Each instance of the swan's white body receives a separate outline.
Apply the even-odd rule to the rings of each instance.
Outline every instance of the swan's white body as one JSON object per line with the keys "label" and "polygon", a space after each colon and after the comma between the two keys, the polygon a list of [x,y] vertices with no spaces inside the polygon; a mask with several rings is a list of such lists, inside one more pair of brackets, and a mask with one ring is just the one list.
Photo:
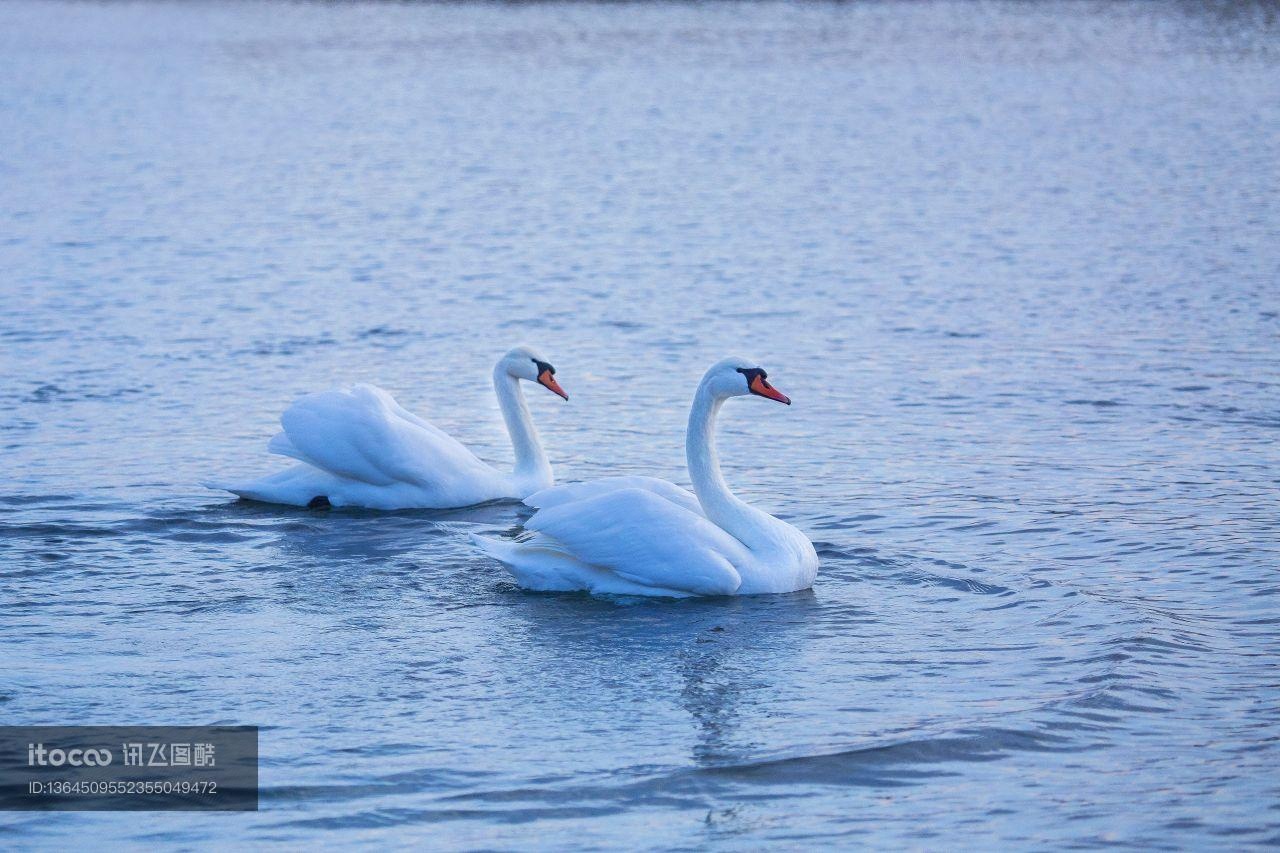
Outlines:
{"label": "swan's white body", "polygon": [[810,588],[819,564],[812,542],[794,527],[742,502],[730,492],[720,472],[714,437],[715,418],[726,397],[750,393],[741,371],[749,362],[731,358],[712,367],[700,383],[690,412],[686,441],[686,456],[694,494],[664,480],[647,477],[620,477],[550,488],[531,495],[524,502],[539,509],[524,526],[534,534],[522,542],[472,537],[481,548],[506,565],[522,587],[535,590],[582,590],[605,594],[676,596],[782,593]]}
{"label": "swan's white body", "polygon": [[499,499],[522,499],[553,484],[553,473],[533,424],[518,380],[537,381],[539,358],[526,348],[516,348],[499,361],[493,372],[494,385],[515,452],[516,464],[512,473],[501,472],[484,462],[447,433],[401,407],[388,392],[368,384],[303,396],[280,417],[283,430],[268,443],[269,451],[299,460],[300,464],[276,474],[245,484],[208,484],[247,499],[305,507],[321,497],[334,507],[353,506],[385,510],[412,508],[456,508]]}

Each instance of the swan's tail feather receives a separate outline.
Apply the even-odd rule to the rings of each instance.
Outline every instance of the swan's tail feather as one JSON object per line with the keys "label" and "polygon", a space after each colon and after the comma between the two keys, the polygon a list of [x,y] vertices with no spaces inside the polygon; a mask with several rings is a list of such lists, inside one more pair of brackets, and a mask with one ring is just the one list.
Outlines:
{"label": "swan's tail feather", "polygon": [[568,591],[584,588],[576,576],[578,571],[586,568],[553,541],[545,537],[537,536],[523,542],[496,539],[471,533],[471,541],[481,550],[504,565],[513,576],[519,585],[527,589],[543,591]]}
{"label": "swan's tail feather", "polygon": [[515,553],[520,544],[509,540],[500,540],[472,533],[469,538],[475,546],[494,559],[504,563],[508,563],[515,559]]}
{"label": "swan's tail feather", "polygon": [[322,496],[333,505],[343,505],[341,498],[342,481],[306,465],[297,465],[284,471],[250,482],[206,481],[201,484],[212,489],[230,492],[243,499],[295,506],[307,506]]}
{"label": "swan's tail feather", "polygon": [[215,481],[201,481],[200,485],[205,488],[231,493],[242,499],[253,500],[267,500],[252,484],[234,483]]}
{"label": "swan's tail feather", "polygon": [[540,533],[524,541],[502,540],[471,534],[471,541],[484,552],[503,564],[521,587],[529,590],[555,592],[580,591],[602,594],[658,596],[681,598],[689,596],[688,592],[648,586],[624,578],[608,570],[586,564],[575,557],[559,542]]}

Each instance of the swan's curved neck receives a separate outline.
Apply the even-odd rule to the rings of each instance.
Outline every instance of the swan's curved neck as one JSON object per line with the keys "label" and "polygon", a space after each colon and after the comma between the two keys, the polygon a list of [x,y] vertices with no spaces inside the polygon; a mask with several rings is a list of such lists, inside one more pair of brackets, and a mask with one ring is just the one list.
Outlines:
{"label": "swan's curved neck", "polygon": [[515,454],[515,478],[526,481],[530,487],[541,488],[549,487],[554,482],[551,466],[542,447],[518,379],[509,374],[500,363],[494,370],[493,381],[496,394]]}
{"label": "swan's curved neck", "polygon": [[704,385],[699,385],[689,416],[686,438],[686,452],[687,464],[694,490],[705,513],[711,521],[750,548],[762,545],[767,541],[771,518],[737,498],[729,489],[721,473],[715,441],[716,418],[725,398],[715,395]]}

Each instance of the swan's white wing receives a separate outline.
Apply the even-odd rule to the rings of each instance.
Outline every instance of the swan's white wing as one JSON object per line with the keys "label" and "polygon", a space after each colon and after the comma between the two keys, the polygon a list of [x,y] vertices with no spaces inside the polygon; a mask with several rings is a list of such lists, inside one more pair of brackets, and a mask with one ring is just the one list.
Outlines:
{"label": "swan's white wing", "polygon": [[541,509],[545,509],[598,496],[606,493],[628,489],[640,489],[650,492],[700,516],[705,515],[695,495],[688,491],[665,480],[644,476],[620,476],[551,487],[537,492],[525,499],[524,504]]}
{"label": "swan's white wing", "polygon": [[725,595],[734,593],[742,581],[734,563],[742,564],[750,557],[741,543],[700,515],[694,513],[646,489],[631,488],[607,491],[595,496],[539,510],[524,526],[557,541],[576,560],[646,587],[687,592],[700,595]]}
{"label": "swan's white wing", "polygon": [[285,432],[281,431],[272,437],[268,444],[268,451],[272,453],[304,461],[306,461],[302,454],[293,445],[288,436]]}
{"label": "swan's white wing", "polygon": [[286,439],[273,439],[272,449],[342,477],[383,487],[397,482],[446,484],[455,479],[492,475],[492,470],[452,437],[401,408],[387,392],[369,385],[308,395],[298,400],[280,417]]}
{"label": "swan's white wing", "polygon": [[390,393],[373,385],[359,384],[352,387],[352,393],[367,393],[377,398],[390,412],[422,429],[442,441],[451,442],[456,445],[465,452],[470,452],[447,433],[428,421],[405,409],[394,399]]}

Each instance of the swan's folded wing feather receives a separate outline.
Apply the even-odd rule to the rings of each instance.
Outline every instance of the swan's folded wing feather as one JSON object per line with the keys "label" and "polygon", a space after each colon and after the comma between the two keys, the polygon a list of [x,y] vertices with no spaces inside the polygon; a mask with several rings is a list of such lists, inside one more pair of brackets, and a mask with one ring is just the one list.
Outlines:
{"label": "swan's folded wing feather", "polygon": [[471,452],[444,432],[405,412],[386,391],[362,384],[349,389],[335,390],[308,395],[295,402],[280,418],[289,446],[296,452],[288,454],[319,468],[346,478],[381,486],[399,482],[441,481],[489,470]]}
{"label": "swan's folded wing feather", "polygon": [[466,448],[450,435],[423,418],[403,408],[390,393],[376,386],[365,384],[358,384],[352,387],[352,394],[367,395],[374,398],[387,408],[389,412],[419,427],[441,441],[458,445],[458,449],[469,453]]}
{"label": "swan's folded wing feather", "polygon": [[525,504],[540,509],[545,509],[595,497],[608,493],[629,489],[639,489],[648,491],[682,508],[701,516],[705,515],[699,502],[694,494],[668,481],[648,476],[618,476],[576,483],[553,486],[535,493],[524,500]]}
{"label": "swan's folded wing feather", "polygon": [[645,586],[708,595],[728,595],[736,591],[742,580],[734,564],[742,564],[748,556],[740,542],[700,515],[694,513],[644,488],[624,488],[539,510],[524,526],[557,540],[575,559]]}
{"label": "swan's folded wing feather", "polygon": [[281,431],[274,435],[268,444],[268,451],[275,454],[305,461],[305,459],[298,449],[294,446],[285,432]]}

